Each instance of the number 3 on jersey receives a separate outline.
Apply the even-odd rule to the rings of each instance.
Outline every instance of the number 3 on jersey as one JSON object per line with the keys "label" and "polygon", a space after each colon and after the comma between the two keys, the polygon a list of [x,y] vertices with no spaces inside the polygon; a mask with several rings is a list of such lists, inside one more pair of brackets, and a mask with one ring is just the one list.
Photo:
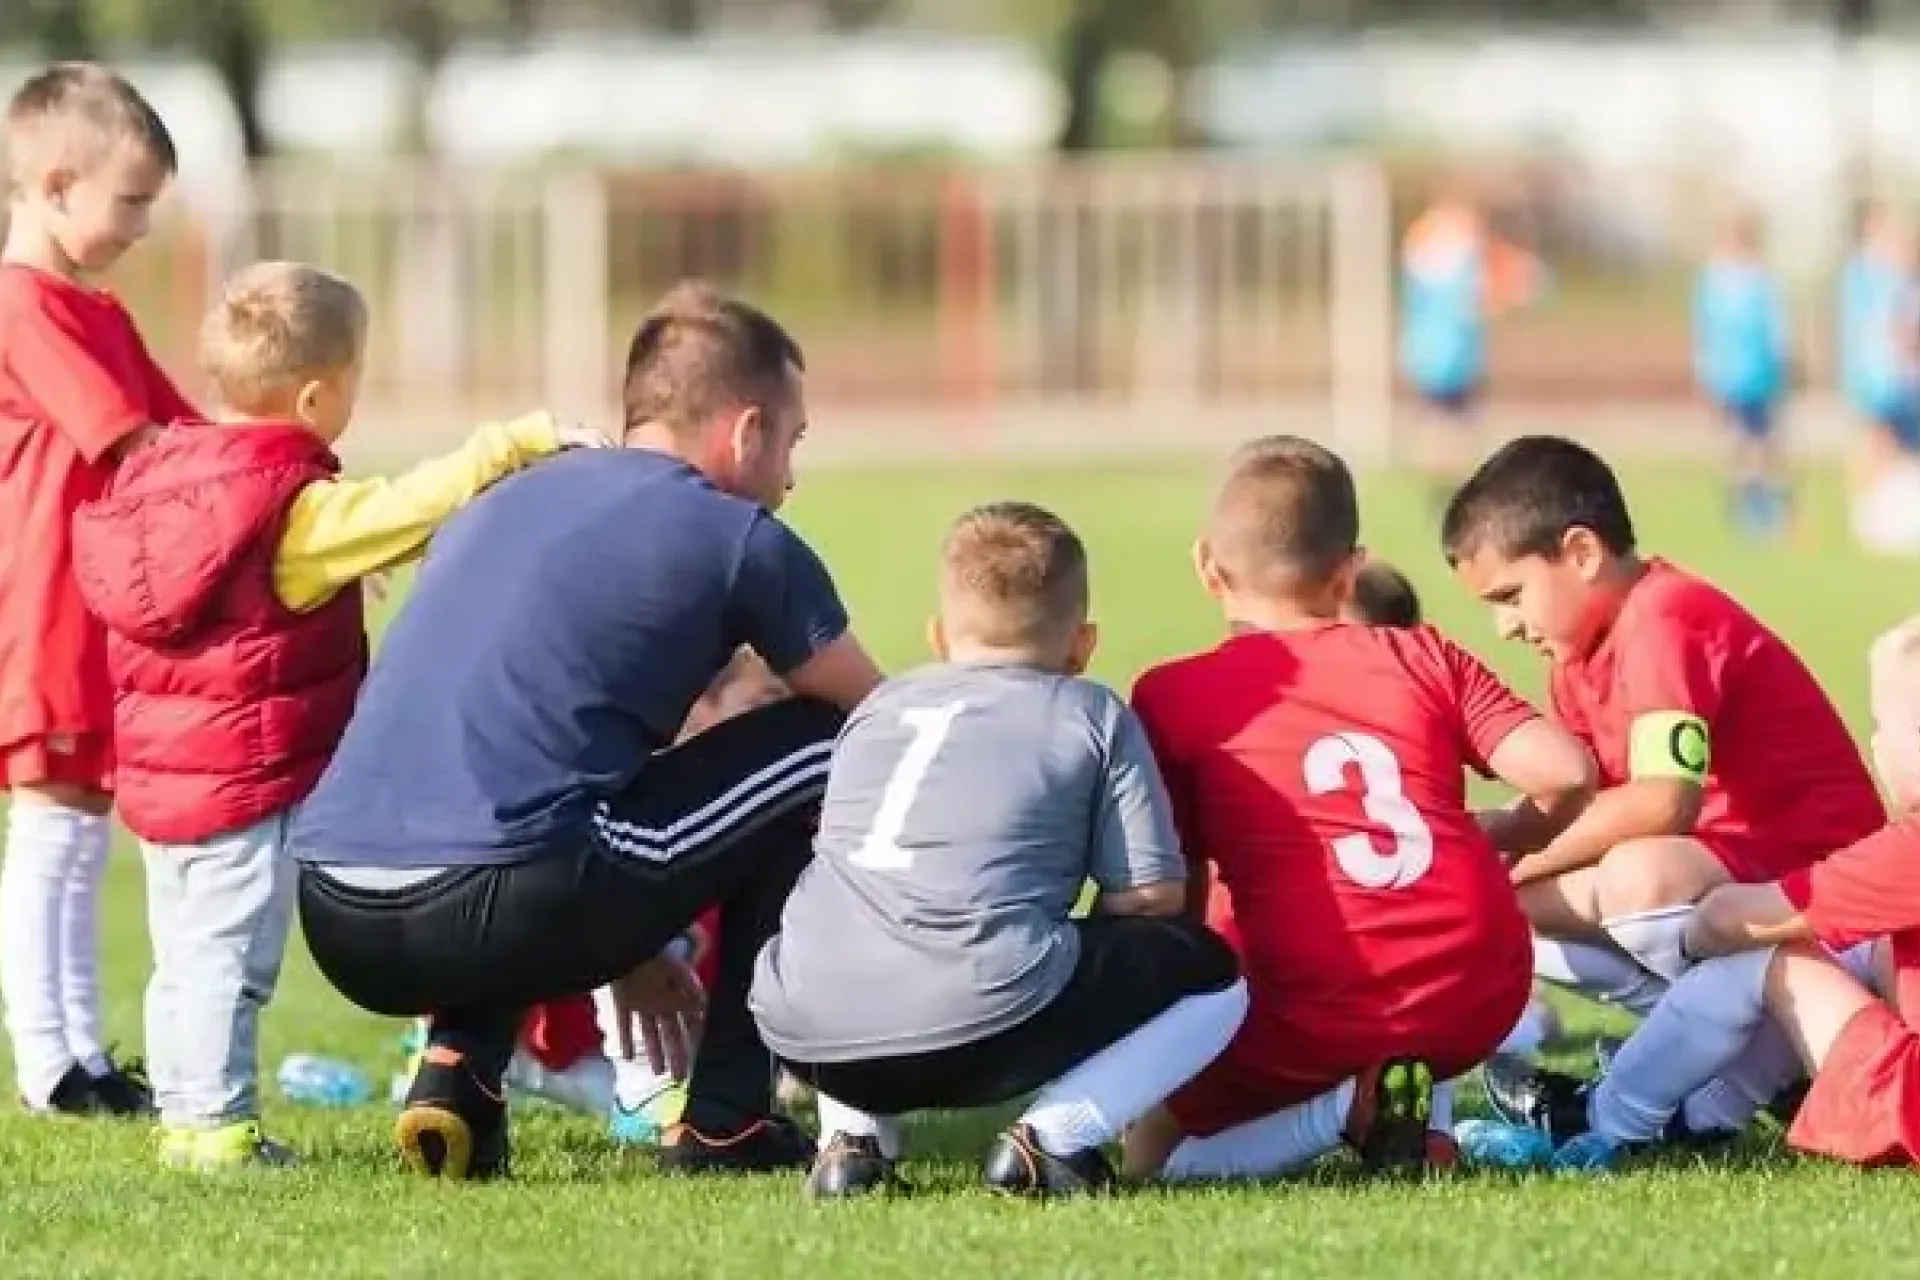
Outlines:
{"label": "number 3 on jersey", "polygon": [[852,864],[871,870],[904,871],[912,866],[912,852],[900,844],[906,820],[933,763],[965,704],[957,701],[933,707],[910,708],[902,712],[899,720],[913,735],[884,786],[874,819],[863,842],[848,858]]}
{"label": "number 3 on jersey", "polygon": [[1371,735],[1351,731],[1319,738],[1307,749],[1302,765],[1308,789],[1317,796],[1346,790],[1346,766],[1356,766],[1361,779],[1361,805],[1368,818],[1386,827],[1394,839],[1391,853],[1380,852],[1372,835],[1353,833],[1334,838],[1330,844],[1340,868],[1360,886],[1375,889],[1404,889],[1414,884],[1431,869],[1434,853],[1433,833],[1423,817],[1403,793],[1401,768],[1390,747]]}

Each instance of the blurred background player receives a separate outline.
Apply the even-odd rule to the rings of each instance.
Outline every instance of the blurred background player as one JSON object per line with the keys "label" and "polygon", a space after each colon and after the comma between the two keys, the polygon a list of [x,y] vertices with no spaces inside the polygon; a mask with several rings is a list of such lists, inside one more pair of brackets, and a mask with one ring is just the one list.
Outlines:
{"label": "blurred background player", "polygon": [[80,504],[103,493],[118,461],[165,423],[200,416],[153,359],[125,308],[84,281],[107,270],[148,233],[152,208],[176,170],[175,142],[154,110],[124,78],[88,64],[59,64],[28,78],[9,103],[4,140],[10,192],[6,240],[0,256],[0,538],[0,787],[11,793],[0,890],[0,987],[21,1099],[31,1113],[137,1115],[151,1110],[151,1090],[137,1065],[116,1066],[102,1042],[97,960],[99,894],[111,840],[113,695],[108,677],[105,632],[84,608],[72,572],[71,519]]}
{"label": "blurred background player", "polygon": [[1695,370],[1701,388],[1723,416],[1732,433],[1732,481],[1728,507],[1737,527],[1750,535],[1773,536],[1784,532],[1791,517],[1791,493],[1777,433],[1779,409],[1788,389],[1791,354],[1786,315],[1778,283],[1764,260],[1759,220],[1751,212],[1742,212],[1729,219],[1697,282],[1694,306]]}
{"label": "blurred background player", "polygon": [[1429,482],[1437,508],[1469,469],[1474,455],[1473,416],[1485,384],[1487,325],[1496,316],[1535,297],[1541,289],[1543,273],[1538,258],[1492,233],[1478,204],[1462,190],[1448,190],[1409,226],[1402,244],[1399,351],[1401,370],[1423,406],[1412,455]]}
{"label": "blurred background player", "polygon": [[1194,559],[1206,591],[1220,604],[1231,635],[1212,650],[1154,667],[1139,680],[1133,697],[1171,795],[1198,903],[1213,876],[1229,888],[1231,916],[1222,931],[1240,955],[1253,1002],[1246,1022],[1224,1054],[1128,1135],[1127,1172],[1179,1180],[1282,1173],[1347,1141],[1374,1168],[1419,1167],[1451,1156],[1432,1089],[1482,1062],[1513,1028],[1529,998],[1532,973],[1528,930],[1496,851],[1467,805],[1467,769],[1507,782],[1543,814],[1564,822],[1592,794],[1593,766],[1582,747],[1434,629],[1355,626],[1343,618],[1361,562],[1358,503],[1347,466],[1317,443],[1274,436],[1241,448],[1217,491]]}
{"label": "blurred background player", "polygon": [[1855,489],[1868,490],[1896,464],[1920,453],[1920,282],[1916,282],[1914,232],[1909,220],[1876,202],[1863,211],[1856,245],[1843,271],[1840,282],[1838,343],[1842,386],[1849,404],[1868,424],[1864,447],[1856,452]]}

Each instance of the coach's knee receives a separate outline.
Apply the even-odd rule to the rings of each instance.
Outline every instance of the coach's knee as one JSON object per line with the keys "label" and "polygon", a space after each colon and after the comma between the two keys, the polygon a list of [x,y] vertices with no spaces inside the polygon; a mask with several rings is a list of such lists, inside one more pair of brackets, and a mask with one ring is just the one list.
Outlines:
{"label": "coach's knee", "polygon": [[1691,904],[1730,878],[1723,865],[1699,841],[1683,836],[1662,836],[1626,840],[1609,851],[1598,864],[1595,891],[1600,918],[1606,920],[1631,914]]}

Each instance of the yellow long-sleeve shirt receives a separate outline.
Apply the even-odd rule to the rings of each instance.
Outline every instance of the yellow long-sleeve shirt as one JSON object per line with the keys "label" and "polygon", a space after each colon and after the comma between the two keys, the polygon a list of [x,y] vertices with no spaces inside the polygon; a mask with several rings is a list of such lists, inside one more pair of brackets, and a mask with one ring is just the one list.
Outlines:
{"label": "yellow long-sleeve shirt", "polygon": [[275,555],[274,576],[275,593],[287,608],[304,612],[319,607],[342,589],[366,577],[404,563],[417,556],[441,523],[492,483],[564,447],[557,422],[545,412],[479,427],[461,448],[392,477],[320,481],[297,494]]}

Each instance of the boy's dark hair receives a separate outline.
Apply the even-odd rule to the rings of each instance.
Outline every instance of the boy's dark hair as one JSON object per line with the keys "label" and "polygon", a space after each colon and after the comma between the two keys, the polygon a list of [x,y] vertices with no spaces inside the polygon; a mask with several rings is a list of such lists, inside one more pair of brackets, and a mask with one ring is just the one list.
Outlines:
{"label": "boy's dark hair", "polygon": [[1597,454],[1572,440],[1553,436],[1523,436],[1508,443],[1488,457],[1451,499],[1442,520],[1442,551],[1451,566],[1490,545],[1506,560],[1534,555],[1557,559],[1566,534],[1577,527],[1589,530],[1614,555],[1633,553],[1637,541],[1627,505],[1614,472]]}
{"label": "boy's dark hair", "polygon": [[1090,602],[1088,557],[1083,542],[1070,526],[1054,514],[1031,503],[1008,501],[985,504],[966,511],[951,526],[942,544],[941,610],[948,630],[983,644],[1006,649],[1049,646],[1067,641],[1087,618]]}
{"label": "boy's dark hair", "polygon": [[1300,436],[1274,435],[1251,441],[1233,453],[1214,499],[1208,523],[1208,538],[1215,557],[1228,573],[1242,575],[1251,583],[1282,574],[1312,582],[1323,582],[1357,551],[1359,534],[1358,502],[1352,475],[1345,463],[1327,448]]}
{"label": "boy's dark hair", "polygon": [[1369,560],[1355,576],[1353,608],[1361,620],[1369,626],[1412,628],[1422,623],[1422,608],[1417,592],[1410,580],[1385,561]]}
{"label": "boy's dark hair", "polygon": [[797,343],[780,324],[751,304],[724,295],[702,282],[686,282],[669,292],[641,322],[629,347],[623,390],[624,422],[629,428],[656,421],[676,431],[696,431],[730,404],[763,404],[782,394],[789,368],[804,369],[804,357]]}

